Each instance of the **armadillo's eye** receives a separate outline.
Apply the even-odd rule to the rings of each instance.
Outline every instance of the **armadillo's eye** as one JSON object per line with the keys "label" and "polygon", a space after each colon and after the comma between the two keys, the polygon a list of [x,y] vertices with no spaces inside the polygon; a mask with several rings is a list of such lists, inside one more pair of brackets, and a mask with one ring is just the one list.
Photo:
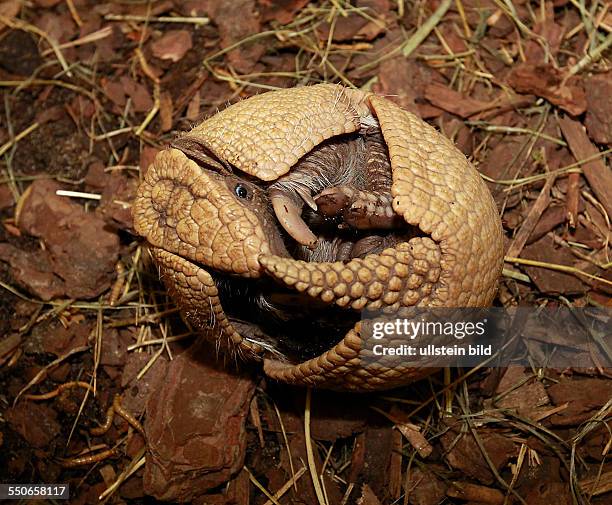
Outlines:
{"label": "armadillo's eye", "polygon": [[249,191],[248,190],[245,186],[241,184],[237,184],[234,189],[235,195],[242,199],[246,199],[249,195]]}

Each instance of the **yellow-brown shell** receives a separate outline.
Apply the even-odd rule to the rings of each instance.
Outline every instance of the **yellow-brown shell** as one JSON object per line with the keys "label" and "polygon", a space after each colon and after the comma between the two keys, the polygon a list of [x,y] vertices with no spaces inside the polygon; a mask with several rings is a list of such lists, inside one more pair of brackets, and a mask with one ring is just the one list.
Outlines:
{"label": "yellow-brown shell", "polygon": [[[229,196],[216,184],[206,201],[222,202],[233,209],[227,213],[219,202],[207,206],[205,223],[195,223],[196,202],[177,203],[177,186],[189,187],[189,193],[201,192],[207,175],[175,148],[160,153],[144,179],[134,206],[135,229],[151,243],[153,254],[175,299],[198,325],[218,338],[222,336],[255,355],[261,349],[241,338],[224,315],[212,278],[205,270],[192,262],[250,277],[269,275],[301,292],[348,309],[396,309],[403,306],[468,307],[486,306],[492,302],[502,266],[502,226],[493,200],[477,171],[448,139],[413,114],[403,110],[384,97],[331,84],[267,92],[236,104],[208,119],[188,133],[220,159],[253,176],[269,182],[286,173],[307,152],[327,138],[356,131],[373,120],[379,124],[389,152],[393,175],[392,208],[408,222],[426,234],[375,255],[345,263],[307,263],[275,256],[253,217],[243,210],[233,208]],[[382,367],[359,357],[364,345],[358,323],[336,346],[316,358],[296,365],[265,358],[264,371],[271,377],[285,382],[355,390],[382,389],[413,381],[427,372],[409,367]],[[161,224],[159,209],[163,198],[174,201],[170,215],[165,207]],[[175,224],[168,230],[167,217]]]}

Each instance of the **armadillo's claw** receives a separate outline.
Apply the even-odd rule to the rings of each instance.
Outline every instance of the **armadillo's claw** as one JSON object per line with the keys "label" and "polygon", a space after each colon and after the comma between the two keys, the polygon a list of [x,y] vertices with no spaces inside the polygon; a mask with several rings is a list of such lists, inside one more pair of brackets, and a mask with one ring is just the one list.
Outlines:
{"label": "armadillo's claw", "polygon": [[271,190],[270,195],[271,200],[274,211],[278,220],[281,225],[290,236],[300,244],[314,249],[318,239],[306,224],[301,217],[301,210],[292,199],[281,191]]}

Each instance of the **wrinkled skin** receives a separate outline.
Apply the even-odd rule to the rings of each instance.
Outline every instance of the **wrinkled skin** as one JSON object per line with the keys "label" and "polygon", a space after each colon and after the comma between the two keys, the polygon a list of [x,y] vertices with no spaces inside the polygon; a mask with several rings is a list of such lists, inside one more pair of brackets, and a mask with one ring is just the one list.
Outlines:
{"label": "wrinkled skin", "polygon": [[[183,137],[183,152],[175,148],[160,152],[145,176],[133,208],[136,231],[147,239],[152,256],[170,293],[197,329],[243,355],[263,358],[265,374],[289,383],[359,391],[389,388],[416,380],[432,371],[400,363],[389,364],[365,359],[360,353],[367,345],[359,320],[362,309],[394,314],[404,307],[475,307],[488,305],[494,296],[503,258],[501,224],[493,201],[478,173],[449,141],[424,122],[379,96],[333,85],[325,84],[265,93],[237,103],[203,122]],[[331,181],[307,193],[282,178],[317,182],[319,176],[300,166],[300,161],[328,139],[382,133],[391,170],[391,184],[376,176],[361,187],[353,181]],[[249,308],[253,285],[280,309],[278,318],[286,320],[272,342],[246,333],[255,326],[268,336],[274,332],[252,320],[240,321],[226,312],[234,306]],[[352,251],[340,262],[338,250],[324,242],[313,244],[306,230],[320,236],[318,220],[324,218],[355,231],[357,240],[371,241],[372,248]],[[283,204],[264,213],[246,205],[235,193],[235,185],[223,181],[231,173],[262,188],[271,186],[267,196]],[[292,344],[296,339],[310,342],[306,354],[293,353]],[[281,244],[270,226],[270,215],[280,216],[275,229],[284,237]],[[239,288],[224,289],[238,278],[245,283]],[[392,237],[389,248],[376,237]],[[280,351],[275,347],[280,340],[290,344]],[[306,322],[321,326],[303,330]],[[302,245],[287,239],[284,230]],[[296,306],[304,313],[293,317]],[[376,165],[365,174],[376,174]],[[389,196],[392,216],[387,215]],[[342,237],[340,246],[351,241]]]}

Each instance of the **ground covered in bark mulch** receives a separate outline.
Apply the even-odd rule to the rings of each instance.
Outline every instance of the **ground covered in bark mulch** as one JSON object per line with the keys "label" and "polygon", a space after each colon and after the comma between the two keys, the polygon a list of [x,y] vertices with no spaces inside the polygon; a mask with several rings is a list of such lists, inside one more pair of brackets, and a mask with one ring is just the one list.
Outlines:
{"label": "ground covered in bark mulch", "polygon": [[[214,350],[197,342],[162,287],[131,222],[131,203],[140,178],[157,152],[178,134],[230,103],[266,90],[328,81],[379,92],[428,121],[453,140],[484,176],[503,217],[507,261],[495,305],[559,305],[612,307],[611,255],[612,175],[609,163],[612,141],[612,11],[605,1],[391,0],[201,0],[183,1],[1,0],[0,5],[0,477],[0,482],[70,483],[72,503],[155,503],[159,500],[233,504],[530,504],[608,504],[612,499],[612,383],[609,369],[565,370],[519,368],[446,371],[414,385],[384,394],[354,396],[284,387],[264,380],[256,366],[217,363]],[[83,192],[81,197],[62,196],[58,190]]]}

